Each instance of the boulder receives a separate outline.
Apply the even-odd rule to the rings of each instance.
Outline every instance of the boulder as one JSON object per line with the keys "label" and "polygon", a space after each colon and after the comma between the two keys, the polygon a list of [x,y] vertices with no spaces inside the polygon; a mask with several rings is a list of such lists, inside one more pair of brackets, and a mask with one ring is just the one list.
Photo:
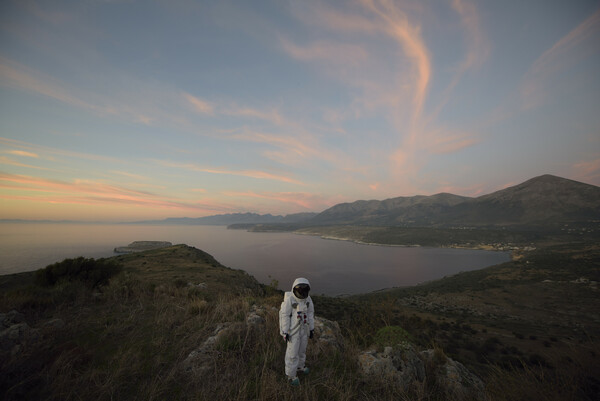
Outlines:
{"label": "boulder", "polygon": [[448,398],[454,399],[485,400],[485,386],[482,380],[471,372],[461,363],[450,358],[444,356],[441,362],[435,362],[435,350],[427,350],[420,353],[422,358],[434,368],[435,380],[438,385],[443,388],[445,393]]}
{"label": "boulder", "polygon": [[482,381],[462,364],[447,357],[441,353],[436,353],[433,349],[418,352],[412,344],[406,342],[401,344],[385,347],[382,352],[374,349],[365,351],[359,354],[358,360],[363,376],[367,379],[373,378],[388,381],[393,380],[403,388],[408,387],[415,382],[422,382],[426,379],[431,380],[441,388],[447,399],[458,400],[485,400],[485,387]]}
{"label": "boulder", "polygon": [[232,325],[231,321],[217,325],[217,326],[213,332],[212,336],[208,337],[199,347],[191,352],[183,362],[182,365],[183,369],[188,372],[193,372],[199,374],[203,374],[208,372],[212,369],[214,357],[219,353],[215,350],[215,346],[221,338],[225,336]]}
{"label": "boulder", "polygon": [[[40,336],[37,330],[33,329],[25,322],[21,322],[19,323],[11,324],[10,326],[0,331],[0,354],[5,353],[9,353],[12,355],[19,353],[28,342],[39,340]],[[18,316],[16,320],[20,320],[22,315],[20,314],[13,314],[13,316]],[[7,321],[5,317],[3,324],[4,325]]]}
{"label": "boulder", "polygon": [[215,359],[220,355],[219,345],[228,346],[221,341],[226,339],[230,336],[238,336],[243,337],[245,332],[264,333],[266,322],[265,316],[266,311],[264,308],[254,305],[246,316],[245,322],[227,322],[218,324],[212,335],[205,340],[199,347],[192,351],[182,363],[182,368],[187,372],[201,375],[209,373],[213,369]]}
{"label": "boulder", "polygon": [[380,379],[393,380],[398,382],[400,386],[405,387],[416,381],[423,381],[425,378],[425,365],[419,354],[410,343],[403,343],[393,347],[389,346],[384,348],[381,353],[374,349],[362,352],[359,356],[359,365],[365,377],[375,377]]}
{"label": "boulder", "polygon": [[255,330],[263,330],[266,323],[265,314],[266,316],[266,308],[260,307],[253,305],[250,311],[246,317],[246,322],[250,329]]}
{"label": "boulder", "polygon": [[43,324],[43,327],[53,329],[61,329],[65,326],[65,322],[61,319],[57,318],[56,319],[52,319],[48,321]]}
{"label": "boulder", "polygon": [[11,310],[10,312],[6,313],[0,313],[0,330],[7,328],[15,324],[21,323],[25,322],[25,318],[23,314],[15,310]]}
{"label": "boulder", "polygon": [[325,348],[332,347],[342,351],[344,344],[342,334],[338,323],[324,318],[315,316],[315,332],[314,332],[317,345],[321,348]]}

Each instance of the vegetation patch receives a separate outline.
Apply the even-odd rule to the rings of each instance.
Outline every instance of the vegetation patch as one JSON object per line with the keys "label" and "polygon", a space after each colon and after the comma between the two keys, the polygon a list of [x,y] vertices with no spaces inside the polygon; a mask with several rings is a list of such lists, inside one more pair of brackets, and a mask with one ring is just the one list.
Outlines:
{"label": "vegetation patch", "polygon": [[45,287],[50,287],[64,281],[70,282],[77,281],[81,282],[91,288],[95,288],[101,285],[107,284],[110,278],[122,270],[122,266],[113,260],[101,259],[97,260],[90,258],[79,257],[74,259],[66,259],[61,262],[55,263],[37,271],[35,278],[35,284]]}
{"label": "vegetation patch", "polygon": [[405,330],[399,326],[386,326],[378,330],[374,337],[375,344],[382,347],[395,345],[413,341],[412,336]]}

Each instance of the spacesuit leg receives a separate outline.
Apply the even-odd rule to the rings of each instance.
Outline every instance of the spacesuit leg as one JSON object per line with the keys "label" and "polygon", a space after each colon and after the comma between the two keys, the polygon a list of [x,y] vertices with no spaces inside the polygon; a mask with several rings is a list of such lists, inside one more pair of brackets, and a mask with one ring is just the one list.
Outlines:
{"label": "spacesuit leg", "polygon": [[285,359],[285,372],[288,377],[292,378],[296,377],[296,374],[299,361],[300,336],[300,335],[300,332],[293,334],[287,344]]}
{"label": "spacesuit leg", "polygon": [[297,369],[303,370],[305,366],[306,354],[307,345],[308,341],[308,334],[307,329],[299,330],[298,337],[299,337],[298,358]]}

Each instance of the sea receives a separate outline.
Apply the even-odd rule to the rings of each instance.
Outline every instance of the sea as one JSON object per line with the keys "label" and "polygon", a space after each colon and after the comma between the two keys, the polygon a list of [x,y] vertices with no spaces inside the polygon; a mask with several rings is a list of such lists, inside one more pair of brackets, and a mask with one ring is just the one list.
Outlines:
{"label": "sea", "polygon": [[99,258],[115,256],[114,248],[127,245],[134,241],[168,241],[174,244],[186,244],[209,253],[225,266],[246,271],[264,284],[270,284],[276,281],[280,289],[289,290],[295,277],[307,277],[311,283],[312,293],[335,296],[365,293],[395,287],[410,286],[467,271],[474,270],[510,261],[510,254],[505,252],[425,247],[411,247],[368,245],[285,232],[269,233],[258,233],[229,229],[223,226],[149,225],[114,224],[17,223],[0,223],[0,275],[36,270],[64,259],[78,257]]}

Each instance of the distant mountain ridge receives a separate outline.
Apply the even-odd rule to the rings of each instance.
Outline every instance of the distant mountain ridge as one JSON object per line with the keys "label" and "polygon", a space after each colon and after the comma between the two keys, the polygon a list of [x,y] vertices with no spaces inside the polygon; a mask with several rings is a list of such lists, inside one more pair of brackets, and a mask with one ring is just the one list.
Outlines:
{"label": "distant mountain ridge", "polygon": [[291,214],[284,216],[279,215],[275,216],[270,214],[242,213],[234,213],[232,214],[225,214],[208,216],[196,218],[190,218],[186,217],[180,218],[170,218],[159,220],[140,221],[128,223],[129,224],[154,224],[177,225],[220,225],[243,224],[262,224],[285,223],[299,223],[309,220],[317,215],[317,213],[301,213]]}
{"label": "distant mountain ridge", "polygon": [[[600,187],[550,175],[542,175],[511,187],[478,197],[468,197],[445,193],[426,196],[397,197],[384,200],[358,200],[353,202],[338,204],[320,213],[297,213],[284,216],[278,215],[250,213],[237,213],[216,215],[194,218],[187,217],[127,222],[121,224],[190,225],[290,224],[304,226],[349,225],[439,227],[478,227],[482,228],[515,227],[557,227],[572,223],[597,226],[600,222]],[[0,219],[1,223],[85,223],[74,221],[23,220]]]}
{"label": "distant mountain ridge", "polygon": [[550,175],[543,175],[514,186],[486,195],[474,198],[444,193],[428,196],[399,197],[380,201],[375,200],[338,204],[324,211],[307,223],[316,225],[362,225],[442,227],[470,226],[477,227],[556,226],[573,222],[583,222],[600,221],[600,187]]}

